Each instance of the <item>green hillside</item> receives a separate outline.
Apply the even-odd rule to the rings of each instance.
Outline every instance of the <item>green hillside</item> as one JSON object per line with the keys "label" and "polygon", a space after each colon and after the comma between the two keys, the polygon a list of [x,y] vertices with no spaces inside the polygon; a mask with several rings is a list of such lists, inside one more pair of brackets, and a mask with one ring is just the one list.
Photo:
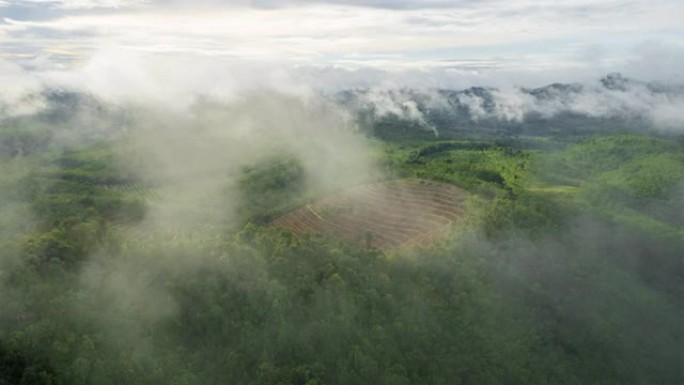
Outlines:
{"label": "green hillside", "polygon": [[[372,156],[385,179],[414,177],[452,183],[471,192],[467,217],[446,240],[424,247],[385,253],[354,242],[323,236],[295,237],[287,231],[268,228],[268,221],[328,192],[308,188],[304,166],[296,156],[275,154],[232,173],[192,179],[190,189],[176,181],[146,178],[140,167],[129,168],[131,150],[116,140],[93,142],[77,148],[51,147],[40,141],[41,135],[26,134],[36,151],[6,152],[1,164],[0,267],[0,384],[610,384],[681,384],[684,380],[683,352],[684,342],[684,148],[674,140],[642,136],[600,136],[567,142],[561,138],[527,138],[519,140],[372,141]],[[223,195],[207,197],[207,179]],[[230,216],[217,209],[232,201],[235,208]]]}

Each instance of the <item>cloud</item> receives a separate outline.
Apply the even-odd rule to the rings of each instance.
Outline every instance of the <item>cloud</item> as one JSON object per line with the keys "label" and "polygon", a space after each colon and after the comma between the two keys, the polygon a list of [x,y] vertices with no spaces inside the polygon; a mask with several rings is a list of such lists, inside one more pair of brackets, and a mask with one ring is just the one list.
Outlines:
{"label": "cloud", "polygon": [[[677,1],[661,0],[649,5],[608,0],[552,4],[529,0],[519,2],[487,1],[288,1],[171,1],[101,0],[57,1],[27,0],[4,8],[0,30],[4,43],[22,47],[22,52],[36,56],[43,55],[70,65],[86,62],[103,44],[153,54],[241,58],[251,60],[295,61],[302,64],[360,67],[447,68],[495,73],[499,71],[529,69],[534,71],[587,69],[596,67],[595,51],[587,50],[587,41],[602,48],[600,66],[623,65],[632,55],[630,48],[646,38],[665,43],[679,40],[684,32],[680,22],[684,7]],[[75,55],[51,55],[56,46]],[[600,69],[603,73],[622,69]],[[25,60],[26,56],[14,56],[18,60]]]}
{"label": "cloud", "polygon": [[[40,99],[31,99],[44,87],[76,90],[98,96],[109,103],[124,105],[128,102],[184,110],[188,108],[201,96],[226,101],[233,100],[246,92],[268,89],[287,94],[308,97],[319,92],[330,93],[351,89],[370,89],[359,102],[373,108],[377,116],[395,115],[429,126],[421,110],[412,104],[414,94],[403,93],[402,88],[421,92],[421,105],[429,104],[431,109],[450,108],[435,89],[464,89],[475,86],[493,87],[492,96],[497,101],[492,112],[486,109],[484,100],[476,94],[459,94],[459,102],[467,107],[476,120],[492,113],[503,120],[519,121],[529,112],[548,117],[562,110],[589,116],[603,116],[633,110],[642,115],[656,114],[657,106],[679,103],[677,98],[652,93],[647,87],[634,85],[625,92],[614,92],[592,84],[599,76],[595,70],[566,71],[560,76],[555,70],[546,72],[502,70],[492,73],[438,67],[421,69],[409,67],[381,69],[360,65],[356,68],[302,63],[297,61],[262,59],[249,60],[232,57],[190,56],[180,53],[153,54],[113,46],[103,47],[86,62],[75,68],[53,68],[44,61],[32,61],[30,72],[11,62],[2,62],[5,87],[0,94],[6,113],[18,114],[28,112],[40,105]],[[532,88],[558,82],[579,82],[589,85],[581,92],[557,93],[544,100],[538,100],[522,90],[521,86]],[[666,63],[658,62],[659,75],[671,73],[664,70]],[[678,71],[677,60],[671,61],[672,71]],[[662,110],[663,116],[674,116],[667,108]],[[648,61],[640,61],[639,66],[646,69]],[[675,58],[679,54],[673,51],[668,54]]]}
{"label": "cloud", "polygon": [[[571,114],[598,119],[615,118],[622,119],[635,123],[651,123],[656,129],[681,131],[684,127],[684,88],[680,85],[670,90],[661,90],[653,89],[658,85],[626,80],[627,84],[616,88],[599,83],[574,84],[570,85],[554,85],[533,91],[511,86],[488,90],[482,93],[465,92],[457,96],[458,102],[467,108],[470,118],[475,121],[493,119],[505,122],[523,122],[533,117],[552,119],[562,114]],[[613,74],[612,79],[618,78]],[[602,128],[597,126],[597,131]]]}
{"label": "cloud", "polygon": [[384,88],[374,88],[367,91],[362,91],[355,95],[355,100],[342,101],[346,106],[351,108],[350,114],[358,114],[367,111],[372,114],[373,119],[379,119],[391,117],[413,122],[417,124],[419,128],[431,131],[438,137],[439,133],[435,126],[428,122],[421,108],[423,106],[430,108],[449,108],[448,104],[445,99],[435,92],[425,93],[420,94],[420,100],[415,99],[416,94],[400,90]]}
{"label": "cloud", "polygon": [[[248,38],[219,45],[211,39],[214,28],[222,28],[222,22],[242,14],[228,12],[199,24],[199,17],[186,22],[184,26],[195,31],[196,36],[183,36],[168,28],[170,20],[182,21],[177,14],[161,15],[155,20],[128,14],[107,17],[110,24],[124,26],[142,23],[131,30],[132,37],[145,30],[166,36],[167,42],[156,40],[157,46],[123,46],[121,41],[102,42],[92,26],[102,17],[82,17],[45,22],[27,22],[6,20],[5,31],[9,33],[33,31],[39,39],[50,31],[57,31],[58,41],[72,36],[101,42],[100,48],[87,55],[77,66],[54,66],[50,56],[70,56],[76,61],[82,48],[54,45],[47,49],[48,54],[23,61],[23,65],[7,60],[1,62],[4,88],[0,93],[1,112],[5,117],[32,114],[45,106],[41,91],[48,88],[74,90],[92,95],[110,104],[125,108],[130,103],[175,111],[189,111],[201,97],[226,102],[234,101],[246,93],[268,90],[313,100],[316,95],[352,89],[367,89],[357,107],[372,110],[376,117],[394,116],[412,121],[427,129],[435,129],[426,116],[426,108],[434,110],[454,108],[453,102],[445,100],[436,90],[443,89],[461,90],[476,86],[491,87],[494,104],[489,108],[486,100],[476,94],[459,94],[458,102],[467,108],[473,120],[493,118],[513,122],[523,121],[530,113],[547,118],[565,112],[593,117],[626,116],[645,117],[659,126],[674,127],[681,122],[678,110],[682,103],[677,93],[654,93],[644,85],[633,85],[625,91],[607,90],[592,82],[612,69],[633,69],[624,72],[628,77],[641,78],[638,74],[649,74],[644,80],[654,80],[664,84],[681,83],[680,59],[684,58],[682,46],[676,43],[656,42],[628,47],[631,56],[622,63],[588,68],[580,66],[568,68],[519,68],[512,64],[489,70],[471,66],[417,59],[402,65],[402,57],[376,55],[373,61],[360,57],[320,63],[306,59],[305,49],[296,42],[283,50],[302,50],[302,57],[269,53],[269,43],[258,47],[248,56]],[[532,88],[554,83],[578,82],[585,85],[581,92],[557,93],[543,100],[537,99],[520,87]],[[240,24],[225,26],[225,33],[253,33],[266,41],[288,39],[268,31],[249,30],[252,21],[244,21],[246,29]],[[272,20],[271,11],[255,10],[251,17]],[[343,25],[326,26],[332,35],[346,31]],[[355,10],[312,10],[312,12],[349,12],[356,16]],[[187,52],[194,38],[204,42]],[[358,22],[360,26],[369,21],[364,16]],[[334,41],[335,37],[326,37],[323,41]],[[283,10],[296,14],[301,10]],[[300,28],[316,28],[314,24]],[[413,99],[419,93],[420,100]]]}
{"label": "cloud", "polygon": [[45,7],[54,9],[71,10],[86,10],[107,8],[116,9],[137,7],[148,3],[148,0],[13,0],[9,5],[16,7]]}
{"label": "cloud", "polygon": [[307,6],[325,5],[346,6],[399,10],[440,9],[444,9],[464,7],[469,7],[477,4],[491,1],[457,0],[344,0],[236,0],[195,0],[191,1],[185,0],[155,0],[157,4],[182,6],[201,7],[249,7],[269,9],[274,9]]}
{"label": "cloud", "polygon": [[44,102],[40,94],[43,88],[43,84],[36,78],[32,76],[15,63],[0,60],[0,84],[4,85],[0,91],[0,123],[4,118],[25,115],[29,115],[38,111],[45,106]]}
{"label": "cloud", "polygon": [[650,40],[641,42],[633,47],[627,60],[625,66],[627,72],[634,74],[634,76],[647,80],[670,79],[681,83],[684,79],[684,71],[681,65],[684,61],[684,45],[679,41]]}

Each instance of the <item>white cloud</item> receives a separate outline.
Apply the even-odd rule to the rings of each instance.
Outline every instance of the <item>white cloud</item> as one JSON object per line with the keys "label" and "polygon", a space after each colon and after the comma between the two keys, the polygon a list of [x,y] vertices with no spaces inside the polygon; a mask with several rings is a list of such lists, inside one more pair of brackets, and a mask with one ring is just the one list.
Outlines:
{"label": "white cloud", "polygon": [[14,63],[0,60],[0,83],[3,87],[0,91],[0,121],[7,117],[31,114],[45,106],[39,93],[43,88],[43,83]]}
{"label": "white cloud", "polygon": [[143,5],[148,4],[150,0],[14,0],[11,5],[18,6],[36,6],[47,7],[66,10],[84,10],[104,8],[113,8],[115,9],[137,7]]}
{"label": "white cloud", "polygon": [[[5,36],[5,41],[20,45],[36,54],[50,54],[49,50],[57,45],[86,57],[104,44],[143,52],[195,56],[211,56],[296,62],[323,65],[424,68],[429,67],[458,68],[475,70],[528,69],[541,70],[609,65],[626,61],[629,55],[625,50],[643,40],[678,41],[684,33],[684,6],[677,0],[657,0],[650,4],[612,0],[589,1],[585,0],[556,4],[527,0],[513,2],[496,0],[480,2],[462,1],[449,2],[389,1],[199,1],[168,1],[147,3],[143,0],[25,0],[21,3],[46,3],[63,10],[54,17],[43,19],[22,18],[11,13],[0,25],[0,34]],[[122,11],[74,12],[69,10],[119,7]],[[601,47],[601,61],[595,61],[596,50],[586,49],[589,42],[595,47]],[[145,5],[134,11],[127,9],[135,5]],[[63,57],[54,55],[55,61]]]}

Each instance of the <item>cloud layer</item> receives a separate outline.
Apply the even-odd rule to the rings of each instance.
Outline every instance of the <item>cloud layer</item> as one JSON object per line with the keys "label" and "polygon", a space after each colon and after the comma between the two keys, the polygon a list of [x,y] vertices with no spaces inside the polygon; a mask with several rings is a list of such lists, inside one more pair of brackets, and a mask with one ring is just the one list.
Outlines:
{"label": "cloud layer", "polygon": [[[0,3],[0,51],[4,58],[30,65],[78,65],[86,62],[104,46],[146,54],[285,62],[306,65],[343,67],[348,69],[371,68],[402,70],[429,69],[452,70],[484,74],[511,71],[534,73],[559,70],[599,74],[633,68],[647,73],[640,61],[650,47],[656,47],[655,60],[669,54],[657,50],[659,46],[682,51],[684,6],[677,0],[659,0],[648,2],[607,0],[593,1],[580,0],[554,4],[533,0],[511,2],[498,0],[479,1],[341,0],[254,0],[230,1],[208,0],[17,0]],[[665,60],[667,76],[682,76],[676,62]]]}

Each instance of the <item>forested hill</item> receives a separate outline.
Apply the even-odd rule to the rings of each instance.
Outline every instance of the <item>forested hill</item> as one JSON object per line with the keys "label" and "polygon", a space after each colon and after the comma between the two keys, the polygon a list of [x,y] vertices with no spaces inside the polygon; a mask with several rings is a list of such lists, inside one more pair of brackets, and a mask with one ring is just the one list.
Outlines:
{"label": "forested hill", "polygon": [[[684,149],[676,141],[640,135],[598,136],[570,144],[565,138],[536,137],[512,147],[488,139],[372,143],[373,158],[385,179],[418,178],[450,183],[469,192],[467,214],[446,238],[426,246],[385,252],[356,241],[331,235],[297,234],[267,226],[270,220],[328,194],[329,190],[309,190],[311,180],[302,158],[293,153],[271,154],[234,171],[180,178],[149,178],[132,147],[119,136],[76,144],[47,142],[20,152],[6,141],[0,176],[2,204],[0,240],[0,384],[508,384],[681,384],[684,380],[682,361],[684,305],[684,199]],[[223,210],[230,202],[236,203],[234,213]],[[146,166],[159,169],[168,158]],[[15,137],[25,127],[13,126]]]}

